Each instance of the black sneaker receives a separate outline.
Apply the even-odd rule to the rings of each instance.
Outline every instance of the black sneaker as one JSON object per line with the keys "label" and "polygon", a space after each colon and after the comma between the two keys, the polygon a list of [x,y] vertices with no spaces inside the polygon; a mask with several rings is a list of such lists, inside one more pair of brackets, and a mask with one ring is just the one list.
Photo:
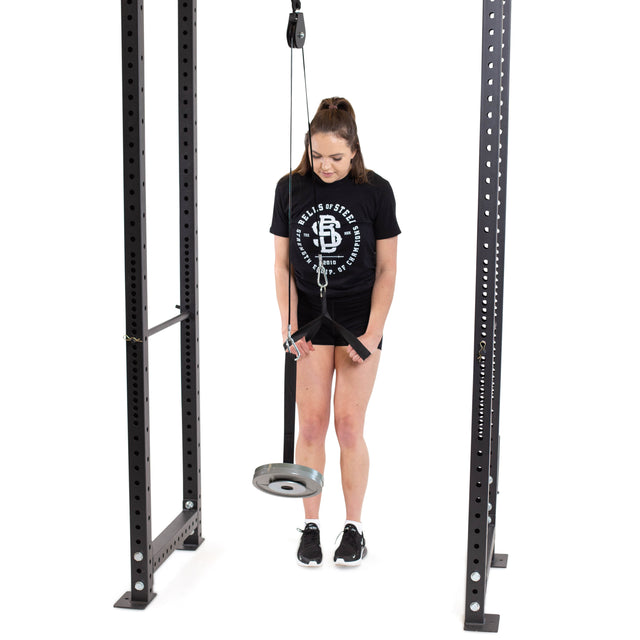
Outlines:
{"label": "black sneaker", "polygon": [[341,542],[334,555],[334,563],[338,565],[347,566],[358,566],[367,555],[367,550],[364,536],[360,534],[355,526],[351,524],[347,524],[344,529]]}
{"label": "black sneaker", "polygon": [[322,552],[320,542],[320,532],[318,526],[312,523],[307,523],[304,530],[298,529],[302,534],[297,554],[297,558],[299,566],[312,567],[318,567],[322,565]]}

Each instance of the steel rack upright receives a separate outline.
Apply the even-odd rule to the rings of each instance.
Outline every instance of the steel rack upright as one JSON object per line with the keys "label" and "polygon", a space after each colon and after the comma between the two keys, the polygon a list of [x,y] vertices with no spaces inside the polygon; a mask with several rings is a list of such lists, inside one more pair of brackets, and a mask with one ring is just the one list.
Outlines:
{"label": "steel rack upright", "polygon": [[[122,608],[143,609],[154,599],[153,584],[154,573],[175,549],[196,550],[203,541],[201,527],[198,294],[196,101],[196,0],[178,0],[179,166],[180,197],[179,220],[180,266],[180,314],[153,328],[148,328],[145,174],[144,28],[143,0],[121,0],[122,47],[124,216],[124,243],[126,310],[126,337],[130,526],[130,550],[131,588],[113,605]],[[180,513],[156,538],[152,539],[151,522],[149,400],[149,337],[177,323],[181,325],[181,377],[183,498]]]}
{"label": "steel rack upright", "polygon": [[485,613],[485,604],[488,576],[491,567],[506,567],[508,555],[495,553],[496,506],[498,494],[500,390],[501,379],[506,210],[511,0],[483,0],[482,43],[482,71],[479,170],[474,358],[471,441],[467,568],[466,581],[465,630],[498,632],[499,615]]}

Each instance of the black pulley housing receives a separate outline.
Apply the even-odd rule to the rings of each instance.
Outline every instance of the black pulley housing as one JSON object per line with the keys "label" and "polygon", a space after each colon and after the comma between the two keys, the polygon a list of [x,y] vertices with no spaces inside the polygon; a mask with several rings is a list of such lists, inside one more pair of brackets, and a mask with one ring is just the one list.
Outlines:
{"label": "black pulley housing", "polygon": [[289,20],[287,32],[287,42],[291,48],[301,48],[304,46],[306,37],[304,18],[303,13],[295,12],[289,15]]}

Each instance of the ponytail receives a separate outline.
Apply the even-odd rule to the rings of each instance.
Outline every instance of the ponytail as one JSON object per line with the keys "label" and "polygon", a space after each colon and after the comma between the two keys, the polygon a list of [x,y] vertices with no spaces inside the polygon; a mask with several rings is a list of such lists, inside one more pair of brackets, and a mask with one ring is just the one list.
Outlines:
{"label": "ponytail", "polygon": [[368,182],[368,171],[365,167],[358,137],[355,113],[349,101],[343,98],[335,97],[322,100],[305,136],[305,151],[299,165],[294,172],[305,176],[312,168],[310,144],[309,137],[319,133],[332,134],[345,140],[350,149],[355,155],[352,160],[349,174],[357,184],[363,184]]}

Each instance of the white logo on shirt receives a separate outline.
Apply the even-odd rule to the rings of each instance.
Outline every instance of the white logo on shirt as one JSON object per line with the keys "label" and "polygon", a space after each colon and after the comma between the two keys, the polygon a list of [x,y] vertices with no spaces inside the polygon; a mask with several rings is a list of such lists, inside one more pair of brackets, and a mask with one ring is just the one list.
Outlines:
{"label": "white logo on shirt", "polygon": [[335,230],[341,227],[341,223],[331,215],[321,214],[318,221],[313,223],[312,228],[318,239],[314,239],[313,242],[316,247],[319,247],[322,253],[334,253],[340,245],[342,241],[342,236]]}
{"label": "white logo on shirt", "polygon": [[324,264],[330,277],[345,272],[356,262],[360,248],[361,236],[359,226],[355,217],[348,208],[337,203],[318,203],[300,214],[296,224],[295,238],[297,246],[303,261],[316,272],[318,253],[325,256]]}

